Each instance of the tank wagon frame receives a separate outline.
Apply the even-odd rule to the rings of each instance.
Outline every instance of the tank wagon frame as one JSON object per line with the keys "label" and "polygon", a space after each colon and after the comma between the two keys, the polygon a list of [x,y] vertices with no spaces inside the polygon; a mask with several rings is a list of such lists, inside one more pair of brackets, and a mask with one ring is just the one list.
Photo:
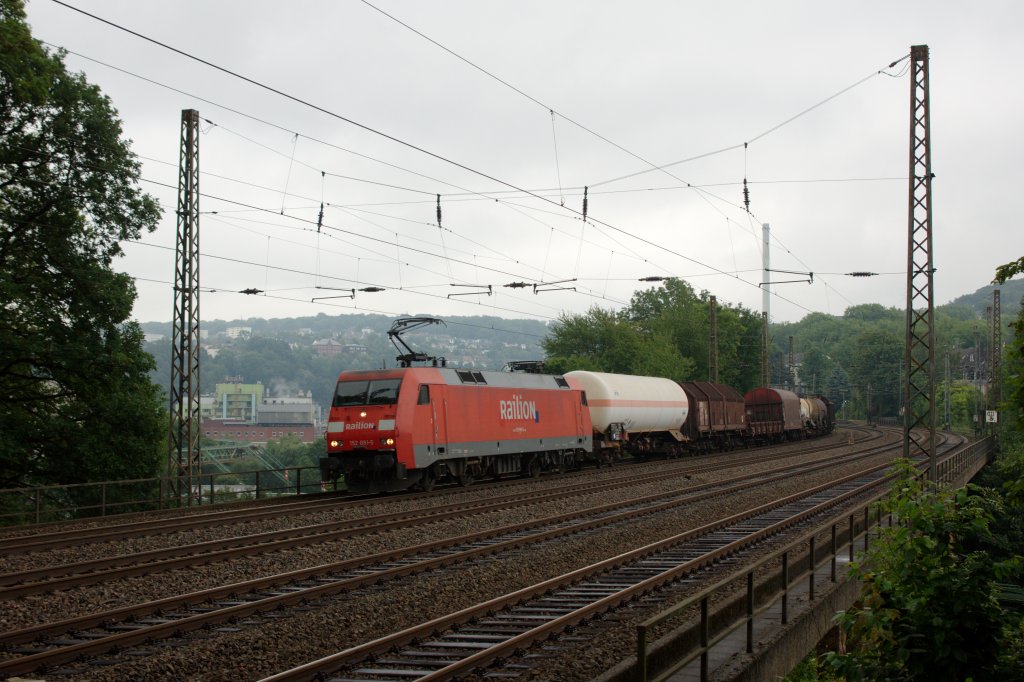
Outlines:
{"label": "tank wagon frame", "polygon": [[683,455],[687,448],[687,439],[681,430],[689,412],[689,400],[684,390],[674,381],[663,378],[615,374],[589,371],[572,371],[563,376],[571,386],[585,392],[594,432],[594,457],[598,465],[619,460],[626,454],[644,457],[654,455],[672,457]]}

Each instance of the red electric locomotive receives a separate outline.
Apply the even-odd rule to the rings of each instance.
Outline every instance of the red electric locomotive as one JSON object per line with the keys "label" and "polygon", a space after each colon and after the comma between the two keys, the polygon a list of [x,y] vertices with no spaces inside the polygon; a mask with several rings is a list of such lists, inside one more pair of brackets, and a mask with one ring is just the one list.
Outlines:
{"label": "red electric locomotive", "polygon": [[323,480],[336,480],[342,474],[349,491],[358,492],[405,490],[414,486],[429,491],[439,479],[453,479],[466,486],[477,478],[511,473],[537,475],[544,469],[558,470],[578,464],[592,449],[592,427],[584,391],[572,388],[561,376],[461,370],[441,367],[407,367],[390,369],[341,372],[332,403],[326,436],[327,456],[320,461]]}

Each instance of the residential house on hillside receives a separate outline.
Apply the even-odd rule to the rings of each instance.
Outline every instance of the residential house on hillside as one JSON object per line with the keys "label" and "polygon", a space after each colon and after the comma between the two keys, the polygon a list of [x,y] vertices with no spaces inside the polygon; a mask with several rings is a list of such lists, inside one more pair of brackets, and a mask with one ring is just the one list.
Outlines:
{"label": "residential house on hillside", "polygon": [[344,345],[333,339],[319,339],[321,340],[314,341],[312,345],[313,350],[318,356],[325,357],[335,356],[341,353]]}

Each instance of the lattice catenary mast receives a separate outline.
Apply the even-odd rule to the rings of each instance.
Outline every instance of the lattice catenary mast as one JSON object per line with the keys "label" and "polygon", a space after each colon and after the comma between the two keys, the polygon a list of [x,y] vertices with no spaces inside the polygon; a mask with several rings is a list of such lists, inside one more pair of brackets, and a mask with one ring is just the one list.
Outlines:
{"label": "lattice catenary mast", "polygon": [[935,400],[934,298],[933,281],[931,188],[933,177],[930,154],[929,95],[929,71],[928,48],[925,44],[911,47],[908,243],[906,329],[904,368],[905,372],[903,448],[903,456],[909,458],[925,455],[929,461],[929,479],[936,482],[935,441],[936,419]]}
{"label": "lattice catenary mast", "polygon": [[[993,295],[990,364],[990,409],[997,413],[1001,402],[1001,314],[1000,289],[993,289]],[[994,429],[998,422],[992,425]]]}
{"label": "lattice catenary mast", "polygon": [[192,505],[192,492],[201,467],[200,434],[199,305],[199,115],[197,110],[182,110],[177,213],[177,227],[170,399],[170,422],[168,472],[174,495],[180,500],[182,496],[187,497],[187,504]]}
{"label": "lattice catenary mast", "polygon": [[710,296],[709,307],[710,336],[709,339],[709,369],[708,380],[717,384],[719,375],[719,363],[717,335],[717,300],[715,296]]}

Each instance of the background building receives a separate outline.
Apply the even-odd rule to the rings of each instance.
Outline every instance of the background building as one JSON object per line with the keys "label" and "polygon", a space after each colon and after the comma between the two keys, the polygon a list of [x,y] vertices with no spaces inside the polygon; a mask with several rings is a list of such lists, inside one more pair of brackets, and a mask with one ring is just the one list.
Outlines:
{"label": "background building", "polygon": [[320,436],[321,411],[319,405],[313,402],[311,391],[300,391],[294,396],[267,397],[263,383],[243,384],[241,377],[228,377],[224,383],[217,383],[214,396],[202,396],[200,402],[203,435],[215,440],[261,442],[279,439],[288,436],[296,436],[305,442],[311,442]]}

